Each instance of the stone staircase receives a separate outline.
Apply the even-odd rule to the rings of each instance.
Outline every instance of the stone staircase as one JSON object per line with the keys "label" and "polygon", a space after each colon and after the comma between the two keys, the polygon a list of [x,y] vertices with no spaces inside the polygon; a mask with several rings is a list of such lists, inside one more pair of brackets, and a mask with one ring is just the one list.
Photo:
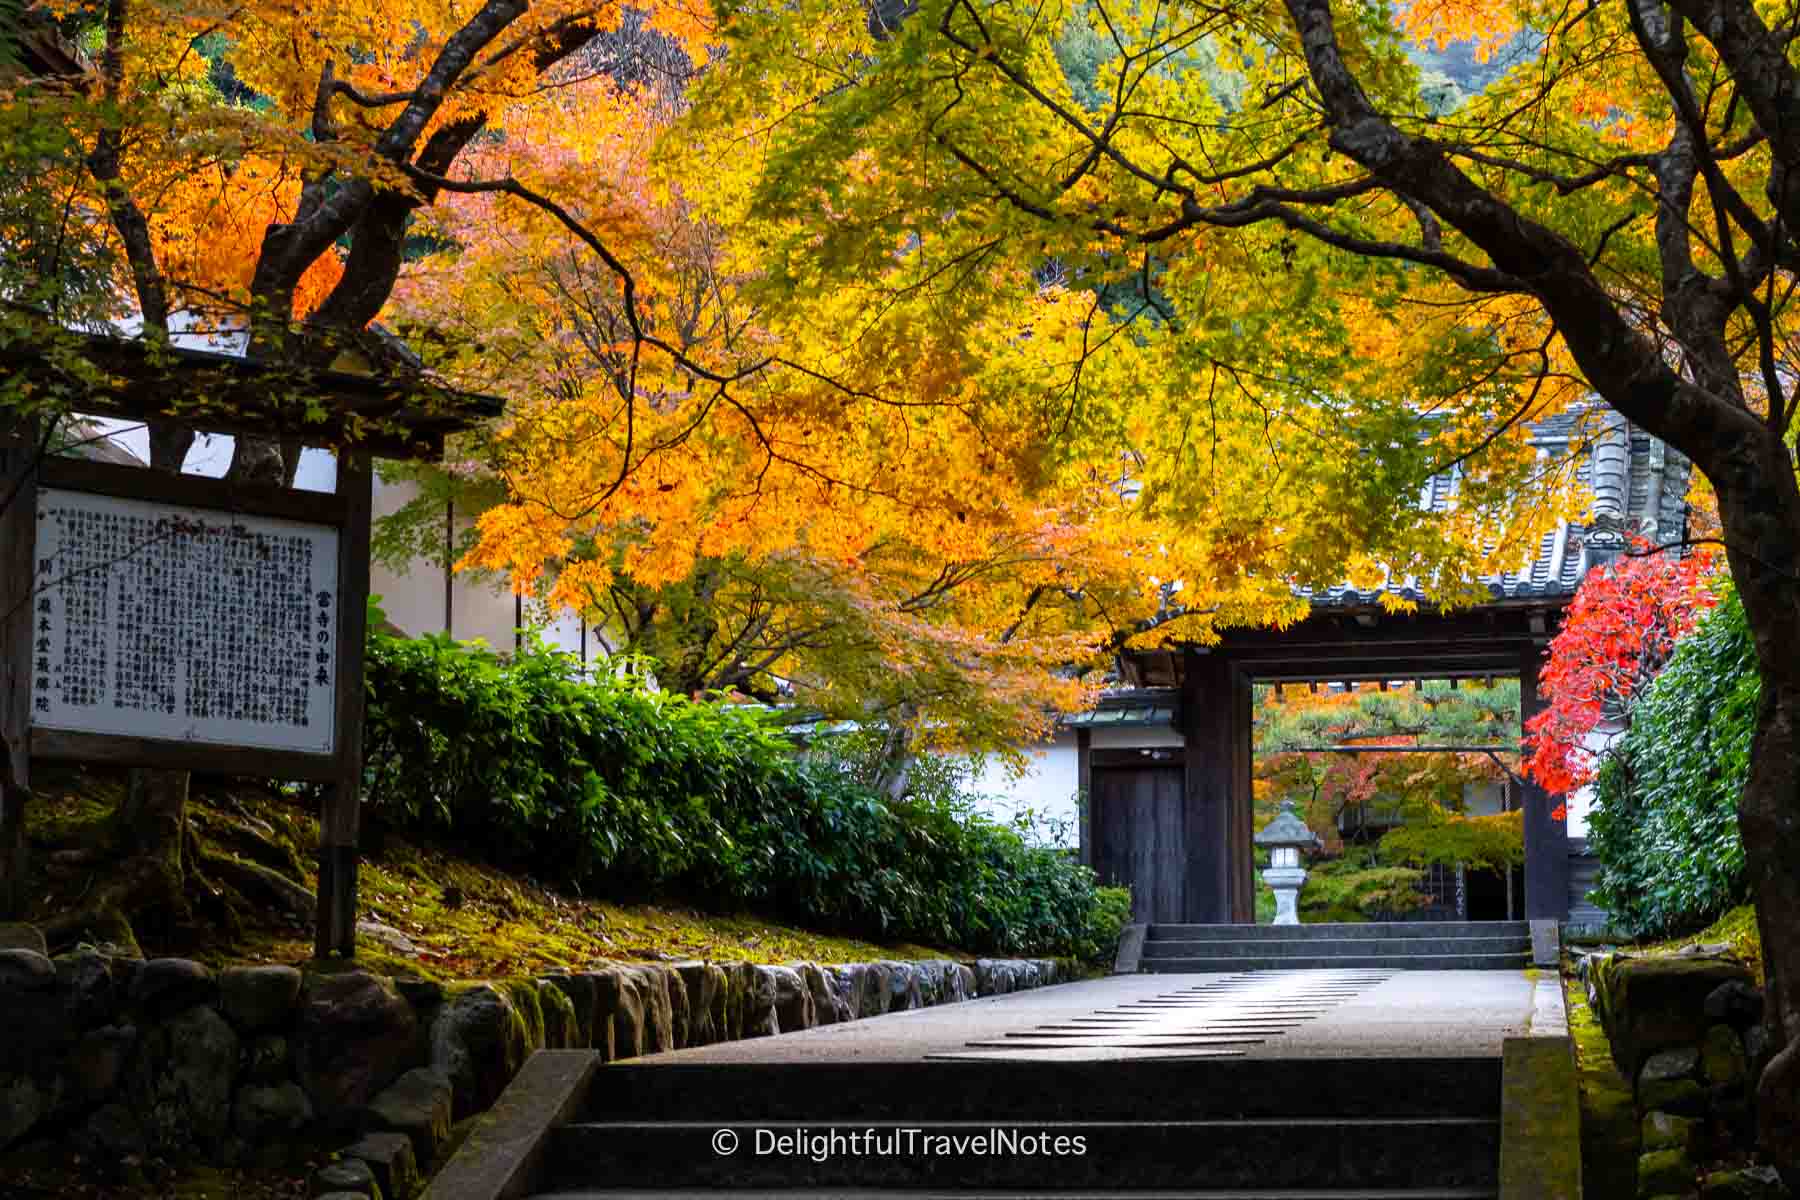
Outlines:
{"label": "stone staircase", "polygon": [[1361,968],[1440,970],[1519,969],[1531,965],[1531,943],[1527,922],[1415,922],[1290,925],[1150,925],[1138,969],[1154,973],[1214,973],[1262,969]]}
{"label": "stone staircase", "polygon": [[534,1195],[540,1200],[821,1197],[1000,1198],[1054,1195],[1145,1200],[1488,1200],[1497,1196],[1502,1062],[1490,1057],[1439,1059],[1177,1059],[1027,1063],[924,1061],[615,1064],[596,1071],[582,1113],[549,1133]]}

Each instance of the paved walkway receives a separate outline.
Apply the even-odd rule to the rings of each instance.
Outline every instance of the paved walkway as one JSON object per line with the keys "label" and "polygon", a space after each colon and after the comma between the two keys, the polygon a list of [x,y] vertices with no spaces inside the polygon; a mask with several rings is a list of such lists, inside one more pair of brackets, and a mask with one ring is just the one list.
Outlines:
{"label": "paved walkway", "polygon": [[1533,985],[1523,971],[1306,970],[1222,974],[1118,976],[862,1020],[785,1035],[667,1053],[639,1060],[643,1065],[716,1063],[905,1062],[926,1060],[1051,1061],[1214,1058],[1499,1058],[1504,1037],[1525,1032],[1533,1010]]}

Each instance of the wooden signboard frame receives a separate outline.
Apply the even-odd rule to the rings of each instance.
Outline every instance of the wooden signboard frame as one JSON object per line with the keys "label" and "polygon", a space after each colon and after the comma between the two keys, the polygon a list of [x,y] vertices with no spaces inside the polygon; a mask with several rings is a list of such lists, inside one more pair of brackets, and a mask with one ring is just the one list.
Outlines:
{"label": "wooden signboard frame", "polygon": [[[298,371],[243,357],[180,349],[154,353],[142,343],[99,337],[88,339],[87,357],[110,372],[83,399],[81,411],[338,448],[335,493],[306,492],[48,455],[37,422],[0,412],[0,866],[0,882],[22,880],[32,761],[63,761],[245,774],[322,783],[315,953],[354,957],[370,530],[373,478],[371,453],[399,459],[437,459],[447,436],[503,411],[497,398],[454,392],[419,376],[390,377],[328,369]],[[338,542],[334,738],[328,755],[248,746],[33,727],[32,714],[34,555],[40,487],[242,516],[284,519],[336,530]],[[0,368],[23,377],[46,370],[48,383],[67,385],[30,347],[0,351]],[[19,907],[21,897],[0,894],[0,912]]]}
{"label": "wooden signboard frame", "polygon": [[[21,829],[33,762],[74,762],[256,775],[324,784],[320,821],[319,888],[315,949],[318,956],[353,956],[364,704],[364,648],[369,580],[369,548],[373,475],[367,450],[340,451],[335,493],[303,492],[41,454],[32,437],[15,434],[0,451],[0,480],[10,480],[11,499],[0,514],[0,613],[8,614],[0,634],[0,728],[9,761],[0,827]],[[39,490],[45,488],[244,516],[283,518],[337,531],[336,612],[332,751],[324,754],[238,745],[63,730],[32,724],[33,569]]]}

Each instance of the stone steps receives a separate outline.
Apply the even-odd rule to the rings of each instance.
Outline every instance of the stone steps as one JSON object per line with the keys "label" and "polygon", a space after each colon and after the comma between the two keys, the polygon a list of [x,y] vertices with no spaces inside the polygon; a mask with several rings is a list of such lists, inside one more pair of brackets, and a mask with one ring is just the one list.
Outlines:
{"label": "stone steps", "polygon": [[612,1187],[875,1187],[1038,1188],[1168,1189],[1201,1183],[1216,1188],[1414,1188],[1425,1185],[1483,1186],[1495,1182],[1500,1136],[1498,1117],[1340,1117],[1208,1121],[924,1122],[835,1121],[798,1123],[622,1122],[575,1124],[554,1131],[546,1155],[546,1172],[555,1182],[603,1179]]}
{"label": "stone steps", "polygon": [[1284,940],[1358,938],[1404,939],[1415,938],[1529,937],[1529,924],[1524,921],[1414,921],[1409,922],[1325,923],[1278,926],[1249,924],[1152,924],[1148,931],[1147,942],[1162,940],[1257,940],[1274,936]]}
{"label": "stone steps", "polygon": [[1333,1062],[1329,1070],[1305,1059],[1132,1061],[1126,1069],[1116,1062],[977,1062],[930,1060],[887,1062],[616,1063],[603,1068],[579,1117],[588,1122],[672,1120],[731,1122],[1129,1120],[1152,1113],[1160,1118],[1185,1120],[1329,1118],[1346,1112],[1373,1119],[1418,1116],[1486,1117],[1494,1114],[1502,1082],[1498,1058],[1374,1058]]}
{"label": "stone steps", "polygon": [[1173,940],[1146,941],[1143,961],[1180,958],[1217,958],[1378,956],[1391,951],[1415,955],[1522,954],[1532,950],[1529,935],[1513,937],[1455,937],[1398,939],[1353,937],[1292,939],[1273,937],[1265,939]]}
{"label": "stone steps", "polygon": [[[840,1061],[761,1063],[619,1063],[599,1069],[575,1121],[549,1131],[536,1200],[869,1197],[1009,1200],[1048,1195],[1128,1200],[1490,1200],[1497,1195],[1501,1061],[1486,1059],[1185,1059],[1068,1062]],[[955,1147],[933,1139],[966,1139]]]}
{"label": "stone steps", "polygon": [[1410,955],[1389,953],[1336,957],[1324,955],[1297,955],[1244,958],[1175,958],[1144,961],[1140,970],[1151,973],[1190,974],[1226,973],[1251,970],[1283,970],[1348,968],[1432,970],[1436,971],[1522,969],[1531,966],[1531,955],[1527,952],[1514,954],[1428,954]]}
{"label": "stone steps", "polygon": [[1151,973],[1213,973],[1258,970],[1348,968],[1439,970],[1521,969],[1531,964],[1530,928],[1526,922],[1391,922],[1358,924],[1266,925],[1152,925],[1147,932],[1138,969]]}
{"label": "stone steps", "polygon": [[584,1189],[539,1193],[535,1200],[718,1200],[725,1195],[734,1200],[1039,1200],[1046,1195],[1066,1200],[1496,1200],[1499,1194],[1495,1187],[1456,1188],[1428,1187],[1396,1189],[1232,1189],[1124,1191],[1112,1190],[1048,1191],[1042,1188],[1028,1191],[963,1190],[813,1189],[737,1189],[723,1193],[715,1189],[645,1191],[625,1189]]}

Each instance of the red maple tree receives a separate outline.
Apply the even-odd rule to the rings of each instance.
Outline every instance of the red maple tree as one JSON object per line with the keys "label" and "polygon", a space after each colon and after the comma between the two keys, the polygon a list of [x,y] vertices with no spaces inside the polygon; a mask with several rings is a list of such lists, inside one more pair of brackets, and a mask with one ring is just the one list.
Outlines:
{"label": "red maple tree", "polygon": [[[1568,607],[1559,634],[1552,640],[1538,689],[1547,706],[1525,723],[1527,756],[1522,767],[1527,775],[1553,794],[1564,795],[1593,780],[1597,764],[1586,739],[1609,714],[1617,714],[1661,670],[1677,640],[1693,628],[1699,616],[1718,602],[1713,584],[1719,565],[1711,547],[1680,556],[1639,543],[1625,559],[1588,573]],[[1554,815],[1563,820],[1567,810],[1560,804]]]}

